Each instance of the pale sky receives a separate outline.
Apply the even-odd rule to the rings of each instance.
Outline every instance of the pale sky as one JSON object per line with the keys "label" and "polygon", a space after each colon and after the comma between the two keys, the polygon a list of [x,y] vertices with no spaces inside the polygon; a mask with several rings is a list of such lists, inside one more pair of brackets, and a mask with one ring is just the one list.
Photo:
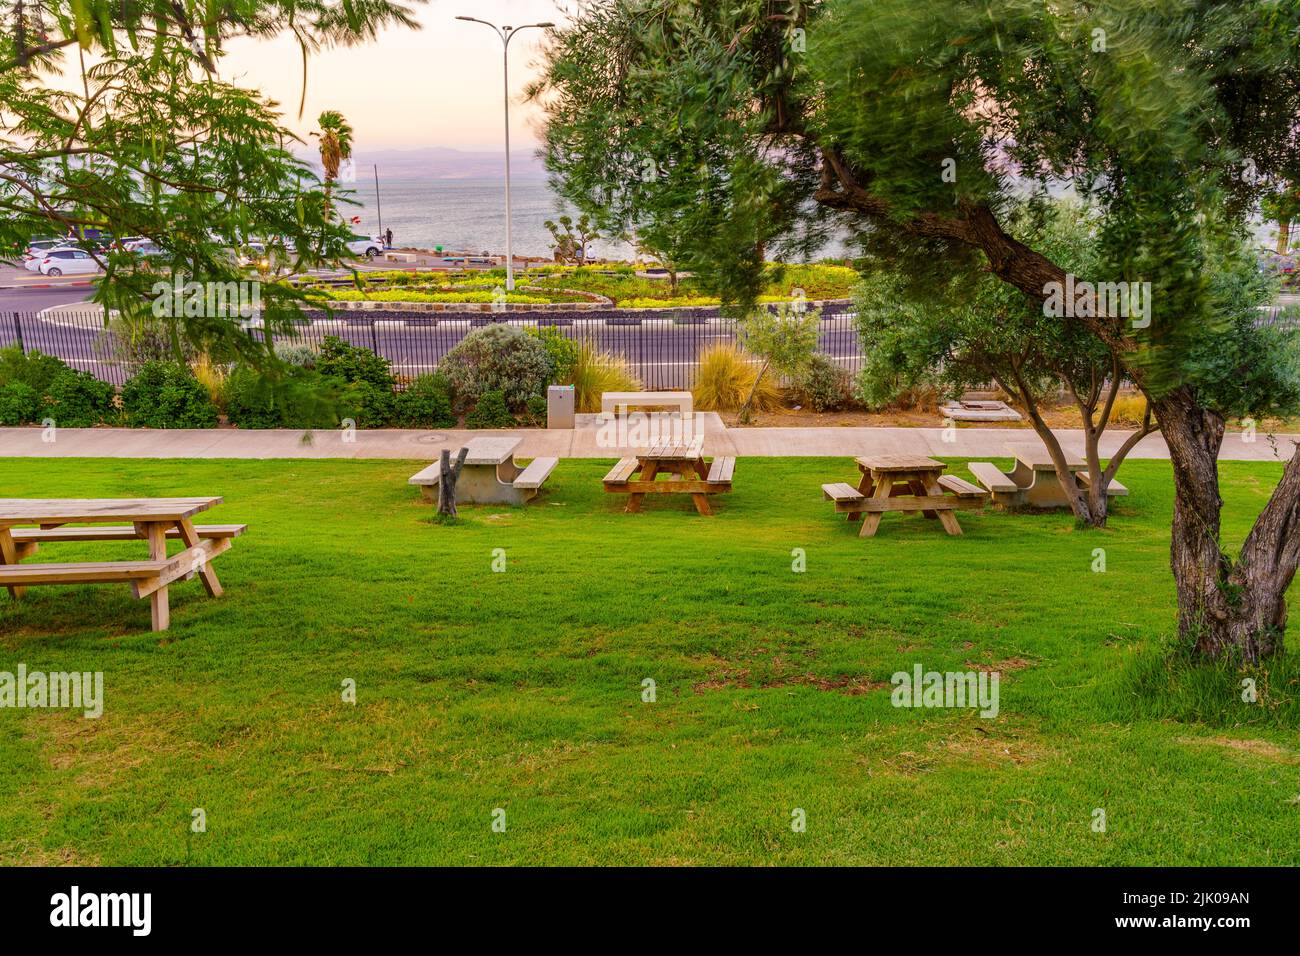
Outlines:
{"label": "pale sky", "polygon": [[[424,29],[385,31],[376,42],[318,53],[309,60],[306,105],[302,122],[297,117],[302,81],[300,51],[287,35],[266,41],[242,40],[230,43],[219,69],[223,80],[259,90],[279,103],[287,126],[302,135],[315,128],[315,119],[325,108],[341,111],[355,130],[354,149],[364,152],[380,149],[443,146],[467,150],[500,150],[503,144],[502,64],[501,41],[486,26],[454,20],[458,14],[514,26],[541,21],[566,22],[556,0],[430,0],[413,8]],[[537,110],[518,103],[523,88],[535,75],[543,31],[534,29],[523,32],[510,43],[511,149],[527,149],[537,144]]]}

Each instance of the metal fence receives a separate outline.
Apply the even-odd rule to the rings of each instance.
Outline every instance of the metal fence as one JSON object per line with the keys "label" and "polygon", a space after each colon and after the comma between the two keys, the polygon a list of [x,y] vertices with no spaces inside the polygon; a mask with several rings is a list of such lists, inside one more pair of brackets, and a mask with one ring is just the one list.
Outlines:
{"label": "metal fence", "polygon": [[[368,347],[391,362],[395,374],[406,378],[435,370],[442,357],[474,328],[496,323],[545,328],[625,359],[649,389],[688,388],[693,385],[701,354],[711,346],[737,341],[736,323],[713,309],[635,311],[615,309],[596,311],[517,313],[407,313],[374,311],[314,315],[289,333],[275,335],[276,345],[298,344],[318,348],[327,336],[335,336],[357,346]],[[38,350],[117,385],[124,384],[135,368],[118,333],[106,325],[102,313],[54,312],[44,314],[0,313],[0,348],[18,343],[27,352]],[[861,369],[862,359],[850,304],[826,304],[820,319],[819,349],[855,375]],[[248,329],[250,335],[262,336],[261,329]]]}

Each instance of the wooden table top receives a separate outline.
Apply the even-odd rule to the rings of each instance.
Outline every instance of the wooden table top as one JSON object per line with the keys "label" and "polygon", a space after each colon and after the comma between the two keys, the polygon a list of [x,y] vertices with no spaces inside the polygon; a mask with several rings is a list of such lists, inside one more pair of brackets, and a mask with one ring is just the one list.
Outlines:
{"label": "wooden table top", "polygon": [[[516,437],[476,437],[468,441],[465,446],[468,450],[465,461],[466,465],[498,465],[510,459],[522,440]],[[459,450],[459,448],[452,450],[453,464]]]}
{"label": "wooden table top", "polygon": [[878,473],[928,471],[943,471],[947,467],[945,463],[923,456],[896,455],[859,456],[855,460],[861,469]]}
{"label": "wooden table top", "polygon": [[703,436],[697,436],[688,442],[664,442],[658,443],[645,450],[636,452],[634,456],[641,460],[697,460],[703,455]]}
{"label": "wooden table top", "polygon": [[73,522],[90,523],[108,521],[180,521],[222,503],[223,497],[197,497],[191,498],[79,499],[30,499],[18,498],[0,499],[0,526],[34,523],[66,523]]}
{"label": "wooden table top", "polygon": [[[1038,471],[1054,471],[1055,467],[1047,450],[1043,445],[1035,443],[1007,443],[1005,447],[1016,459],[1031,469]],[[1071,471],[1081,470],[1087,467],[1086,462],[1075,454],[1063,449],[1067,464]]]}

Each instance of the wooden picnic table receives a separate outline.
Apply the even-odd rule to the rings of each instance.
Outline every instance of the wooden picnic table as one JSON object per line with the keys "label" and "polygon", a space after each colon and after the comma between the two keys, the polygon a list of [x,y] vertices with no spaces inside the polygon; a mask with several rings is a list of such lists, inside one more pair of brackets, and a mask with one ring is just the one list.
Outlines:
{"label": "wooden picnic table", "polygon": [[[245,531],[245,525],[195,526],[192,517],[224,501],[221,497],[185,498],[87,499],[0,499],[0,582],[15,600],[22,598],[28,585],[92,583],[130,583],[137,598],[150,597],[154,631],[166,630],[170,622],[168,586],[178,580],[199,576],[209,596],[218,597],[223,591],[210,559],[230,548],[231,540]],[[143,540],[148,544],[149,560],[35,564],[19,564],[38,551],[42,543]],[[167,539],[179,539],[184,547],[169,559],[167,552]],[[108,522],[131,522],[123,527],[80,527]]]}
{"label": "wooden picnic table", "polygon": [[865,517],[860,532],[863,537],[874,537],[884,513],[899,512],[906,514],[922,513],[925,517],[939,520],[948,535],[961,535],[962,531],[955,515],[955,510],[982,508],[987,496],[982,490],[955,476],[942,476],[947,464],[924,456],[882,455],[857,457],[854,461],[862,474],[857,486],[841,483],[823,485],[824,497],[835,502],[837,512],[846,514],[849,522]]}
{"label": "wooden picnic table", "polygon": [[709,503],[709,495],[730,491],[735,461],[734,457],[715,457],[712,464],[706,463],[703,453],[703,436],[698,436],[687,442],[661,442],[619,461],[603,480],[606,492],[630,495],[625,511],[631,513],[639,511],[646,494],[690,494],[697,512],[707,516],[713,513]]}

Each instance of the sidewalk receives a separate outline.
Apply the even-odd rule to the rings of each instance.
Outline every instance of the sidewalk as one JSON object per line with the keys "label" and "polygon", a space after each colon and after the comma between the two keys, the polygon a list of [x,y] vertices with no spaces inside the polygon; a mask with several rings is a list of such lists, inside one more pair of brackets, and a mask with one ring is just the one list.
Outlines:
{"label": "sidewalk", "polygon": [[[574,430],[531,429],[482,431],[380,430],[376,431],[222,430],[59,429],[48,444],[41,428],[0,428],[0,457],[208,458],[384,458],[428,461],[437,458],[442,447],[455,451],[475,435],[512,436],[522,438],[519,457],[616,458],[634,449],[607,442],[608,433],[591,424]],[[871,454],[912,454],[939,457],[1009,458],[1005,444],[1038,441],[1030,429],[963,428],[947,432],[938,428],[813,427],[799,428],[727,428],[715,413],[697,413],[696,432],[704,435],[706,453],[749,457],[847,457]],[[1229,432],[1223,443],[1221,460],[1286,460],[1300,436],[1259,434],[1254,442],[1245,442],[1239,433]],[[1168,459],[1168,451],[1159,434],[1145,437],[1130,454],[1131,458]],[[1083,453],[1083,436],[1080,430],[1058,430],[1065,449]],[[1116,431],[1105,434],[1101,450],[1104,458],[1118,448],[1129,433]]]}

